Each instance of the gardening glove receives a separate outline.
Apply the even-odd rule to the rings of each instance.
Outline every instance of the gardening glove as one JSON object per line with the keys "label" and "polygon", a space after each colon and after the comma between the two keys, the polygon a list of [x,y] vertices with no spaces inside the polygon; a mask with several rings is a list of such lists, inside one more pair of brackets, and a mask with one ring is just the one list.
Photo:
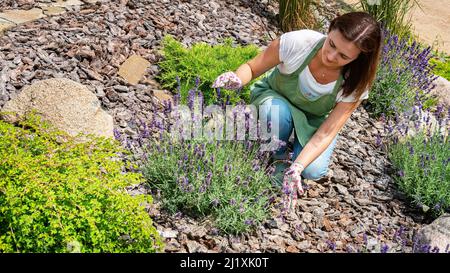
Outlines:
{"label": "gardening glove", "polygon": [[225,72],[217,77],[212,86],[212,88],[223,88],[231,90],[237,90],[241,88],[242,86],[242,82],[237,75],[233,72]]}
{"label": "gardening glove", "polygon": [[297,202],[297,196],[301,196],[304,192],[301,181],[301,173],[305,167],[299,163],[294,162],[286,171],[283,181],[283,190],[284,194],[283,199],[285,205],[285,209],[288,210],[295,209]]}

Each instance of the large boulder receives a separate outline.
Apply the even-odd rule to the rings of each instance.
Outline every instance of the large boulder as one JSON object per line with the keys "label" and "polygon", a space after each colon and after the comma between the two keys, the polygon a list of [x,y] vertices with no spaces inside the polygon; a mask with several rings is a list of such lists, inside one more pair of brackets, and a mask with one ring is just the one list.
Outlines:
{"label": "large boulder", "polygon": [[435,81],[436,86],[430,93],[438,97],[439,103],[444,105],[446,108],[450,107],[450,82],[446,79],[440,76]]}
{"label": "large boulder", "polygon": [[432,251],[436,246],[441,253],[450,250],[450,214],[444,214],[430,224],[422,228],[418,233],[418,243],[416,246],[415,252],[425,252]]}
{"label": "large boulder", "polygon": [[113,118],[102,109],[96,96],[91,91],[81,84],[68,79],[60,78],[54,78],[37,82],[24,88],[18,96],[7,102],[1,110],[1,112],[12,112],[18,114],[11,114],[3,115],[3,119],[9,122],[14,123],[25,114],[35,110],[45,120],[49,122],[59,129],[64,131],[75,137],[78,133],[94,134],[100,136],[113,137]]}

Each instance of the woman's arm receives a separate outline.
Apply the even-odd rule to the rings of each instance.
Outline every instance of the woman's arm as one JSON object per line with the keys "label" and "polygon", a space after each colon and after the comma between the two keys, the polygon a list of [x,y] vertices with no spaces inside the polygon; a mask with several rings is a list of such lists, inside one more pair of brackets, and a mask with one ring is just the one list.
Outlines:
{"label": "woman's arm", "polygon": [[235,74],[240,78],[242,82],[242,87],[248,83],[253,79],[261,75],[267,71],[280,63],[279,56],[279,50],[280,42],[279,38],[270,43],[270,45],[264,51],[260,53],[254,58],[248,62],[242,65],[236,70]]}
{"label": "woman's arm", "polygon": [[359,105],[361,101],[355,102],[341,102],[337,103],[335,107],[325,121],[321,125],[310,140],[304,147],[295,161],[295,163],[301,163],[305,168],[319,156],[320,156],[330,144],[340,130],[344,125],[353,112]]}

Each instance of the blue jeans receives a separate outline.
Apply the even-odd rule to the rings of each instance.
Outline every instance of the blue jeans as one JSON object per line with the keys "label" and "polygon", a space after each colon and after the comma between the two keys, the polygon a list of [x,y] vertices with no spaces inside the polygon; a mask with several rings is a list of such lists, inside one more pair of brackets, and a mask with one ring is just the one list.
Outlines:
{"label": "blue jeans", "polygon": [[[286,143],[288,143],[290,135],[291,135],[294,128],[294,125],[291,113],[287,104],[283,100],[277,99],[268,99],[262,104],[268,108],[263,108],[266,113],[268,122],[275,123],[271,119],[272,116],[273,106],[277,106],[279,113],[279,131],[278,138]],[[321,155],[308,165],[302,173],[302,177],[311,180],[317,180],[326,175],[328,170],[328,167],[338,136],[336,136],[331,143]],[[296,136],[294,131],[295,140],[294,140],[292,161],[295,160],[303,149]],[[286,152],[287,147],[283,146],[277,150],[274,156],[275,159],[281,159]]]}

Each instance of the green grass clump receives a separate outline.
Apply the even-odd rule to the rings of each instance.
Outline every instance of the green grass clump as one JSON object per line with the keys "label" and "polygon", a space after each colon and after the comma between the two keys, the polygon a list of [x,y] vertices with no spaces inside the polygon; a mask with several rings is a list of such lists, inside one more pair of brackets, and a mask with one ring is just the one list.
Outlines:
{"label": "green grass clump", "polygon": [[312,8],[313,0],[305,0],[301,1],[293,0],[279,0],[279,22],[281,29],[285,32],[293,31],[302,29],[307,28],[315,28],[317,24],[316,20],[312,12]]}
{"label": "green grass clump", "polygon": [[[225,39],[223,44],[212,46],[205,43],[198,43],[193,45],[192,48],[186,48],[179,42],[175,40],[172,36],[168,35],[163,39],[163,52],[164,60],[159,63],[161,70],[161,74],[157,77],[161,83],[163,88],[171,90],[178,90],[181,96],[181,102],[185,104],[189,90],[198,84],[198,88],[203,94],[208,105],[215,104],[228,96],[231,104],[235,104],[242,99],[248,103],[250,96],[249,86],[252,82],[248,84],[239,92],[231,90],[221,90],[220,98],[217,93],[211,86],[215,79],[221,74],[228,71],[234,71],[241,65],[255,57],[259,53],[259,49],[254,45],[244,46],[233,46],[233,41],[231,38]],[[202,79],[200,83],[198,79]]]}
{"label": "green grass clump", "polygon": [[434,74],[438,75],[450,81],[450,55],[441,55],[439,56],[435,56],[434,58],[430,59],[430,63],[435,66],[433,69]]}
{"label": "green grass clump", "polygon": [[157,252],[162,250],[162,242],[144,206],[152,202],[151,197],[142,195],[132,197],[126,191],[124,187],[142,182],[142,174],[123,172],[124,164],[119,158],[119,153],[125,153],[115,140],[90,136],[83,142],[77,141],[62,132],[55,130],[38,116],[33,114],[28,116],[16,126],[0,121],[0,252],[47,253],[78,252]]}

